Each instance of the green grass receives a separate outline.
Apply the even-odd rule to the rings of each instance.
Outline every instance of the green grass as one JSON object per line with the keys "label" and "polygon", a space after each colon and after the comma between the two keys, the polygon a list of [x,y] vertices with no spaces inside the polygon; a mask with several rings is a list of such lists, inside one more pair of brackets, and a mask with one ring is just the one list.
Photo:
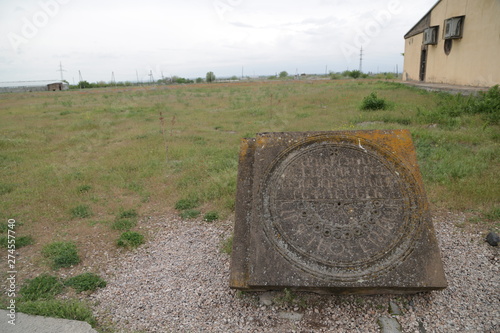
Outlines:
{"label": "green grass", "polygon": [[116,243],[118,246],[128,248],[136,248],[141,245],[145,243],[144,237],[143,235],[136,232],[128,231],[123,233],[122,233]]}
{"label": "green grass", "polygon": [[63,291],[64,287],[63,283],[57,277],[46,274],[42,274],[35,278],[26,281],[20,289],[19,292],[21,296],[20,300],[24,302],[25,301],[35,301],[41,299],[51,299],[55,297],[55,295],[59,294]]}
{"label": "green grass", "polygon": [[[29,236],[17,236],[15,239],[15,248],[18,249],[22,247],[34,244],[34,241],[33,237]],[[7,248],[8,248],[9,243],[8,242],[8,236],[0,236],[0,247]]]}
{"label": "green grass", "polygon": [[136,210],[134,209],[131,209],[127,210],[123,210],[119,212],[118,218],[127,219],[134,219],[138,217],[138,214]]}
{"label": "green grass", "polygon": [[106,281],[101,278],[96,274],[92,273],[84,273],[68,279],[67,279],[64,284],[73,288],[78,292],[89,291],[94,291],[98,288],[103,288],[107,285]]}
{"label": "green grass", "polygon": [[79,205],[71,209],[71,214],[72,218],[87,218],[93,215],[90,207],[87,205]]}
{"label": "green grass", "polygon": [[54,242],[45,245],[42,250],[42,255],[50,260],[53,268],[57,269],[65,267],[69,267],[78,264],[80,261],[76,245],[72,242]]}
{"label": "green grass", "polygon": [[[494,209],[499,206],[500,188],[500,128],[498,122],[497,91],[493,90],[476,98],[428,92],[396,83],[362,79],[354,80],[339,79],[307,82],[275,80],[263,83],[212,84],[149,88],[105,89],[80,90],[52,93],[0,94],[0,212],[3,219],[13,218],[24,223],[19,232],[36,236],[37,240],[50,239],[55,235],[71,240],[91,234],[112,240],[116,238],[116,231],[107,224],[101,223],[91,225],[84,220],[114,221],[119,229],[126,230],[131,226],[117,220],[137,221],[138,216],[119,216],[140,212],[142,216],[189,210],[216,211],[222,220],[234,213],[240,139],[260,132],[380,129],[409,129],[412,133],[429,200],[437,207],[455,210],[473,210],[497,219]],[[366,112],[359,109],[363,99],[372,93],[389,104],[389,109]]]}
{"label": "green grass", "polygon": [[112,223],[112,225],[111,228],[115,230],[121,230],[121,231],[125,230],[129,230],[136,226],[136,222],[135,220],[127,219],[119,219]]}
{"label": "green grass", "polygon": [[209,212],[208,212],[204,215],[203,220],[207,222],[212,222],[219,219],[219,214],[215,211],[211,211]]}
{"label": "green grass", "polygon": [[186,209],[188,210],[184,210],[180,213],[180,217],[184,219],[192,219],[197,217],[202,213],[198,210],[194,209]]}
{"label": "green grass", "polygon": [[60,318],[73,320],[84,321],[88,323],[92,326],[96,326],[96,320],[89,306],[83,302],[78,300],[59,300],[51,299],[53,300],[33,301],[28,301],[17,304],[17,311],[32,315]]}
{"label": "green grass", "polygon": [[180,210],[184,210],[196,208],[199,204],[199,200],[196,198],[189,198],[187,199],[182,199],[178,201],[175,205],[175,209]]}

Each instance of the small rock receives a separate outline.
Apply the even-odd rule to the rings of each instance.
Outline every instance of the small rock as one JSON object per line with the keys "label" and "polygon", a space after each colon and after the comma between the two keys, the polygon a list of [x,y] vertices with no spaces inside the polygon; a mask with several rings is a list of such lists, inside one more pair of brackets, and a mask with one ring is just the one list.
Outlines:
{"label": "small rock", "polygon": [[389,313],[393,315],[401,315],[403,314],[402,311],[399,306],[395,303],[391,301],[389,303]]}
{"label": "small rock", "polygon": [[301,320],[303,316],[303,314],[295,312],[282,312],[278,313],[278,315],[280,318],[285,319],[297,321]]}
{"label": "small rock", "polygon": [[402,328],[398,321],[394,318],[389,317],[385,316],[381,316],[383,317],[378,318],[377,323],[379,325],[381,333],[402,333]]}
{"label": "small rock", "polygon": [[260,295],[259,298],[260,303],[264,305],[269,306],[273,304],[273,297],[271,293],[264,293]]}
{"label": "small rock", "polygon": [[422,321],[418,320],[417,323],[418,321],[418,332],[421,333],[427,333],[427,332]]}
{"label": "small rock", "polygon": [[498,244],[500,241],[500,236],[494,232],[491,232],[487,235],[486,240],[491,246],[498,246]]}

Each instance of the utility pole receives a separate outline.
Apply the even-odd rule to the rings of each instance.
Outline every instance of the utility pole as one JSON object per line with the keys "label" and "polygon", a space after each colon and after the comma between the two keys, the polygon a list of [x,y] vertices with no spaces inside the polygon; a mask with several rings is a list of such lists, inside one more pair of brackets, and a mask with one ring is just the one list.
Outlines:
{"label": "utility pole", "polygon": [[111,83],[112,84],[115,86],[116,86],[115,75],[114,77],[114,72],[112,72]]}
{"label": "utility pole", "polygon": [[136,70],[137,86],[138,84],[139,86],[139,80],[138,71]]}
{"label": "utility pole", "polygon": [[56,70],[60,72],[61,77],[61,81],[65,80],[64,79],[63,76],[63,72],[67,70],[63,70],[62,63],[60,62],[59,70]]}
{"label": "utility pole", "polygon": [[83,80],[80,70],[79,71],[79,83],[80,89],[82,89],[82,85],[81,87]]}
{"label": "utility pole", "polygon": [[150,83],[153,83],[154,81],[152,70],[150,70],[150,75],[149,73],[150,79]]}
{"label": "utility pole", "polygon": [[363,50],[361,45],[360,54],[360,60],[359,71],[362,72],[362,66],[363,54]]}

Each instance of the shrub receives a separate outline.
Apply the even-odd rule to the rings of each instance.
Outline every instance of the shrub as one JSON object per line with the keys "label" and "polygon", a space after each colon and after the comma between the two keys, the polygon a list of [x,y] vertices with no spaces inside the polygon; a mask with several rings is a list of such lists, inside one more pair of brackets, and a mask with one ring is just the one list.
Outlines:
{"label": "shrub", "polygon": [[59,318],[82,321],[85,321],[94,327],[96,324],[96,320],[93,315],[92,310],[83,302],[76,300],[48,300],[44,301],[35,301],[21,302],[16,304],[18,312],[21,312],[32,315],[36,315]]}
{"label": "shrub", "polygon": [[378,98],[376,93],[372,92],[371,94],[363,99],[361,107],[361,110],[384,110],[388,107],[388,103],[383,99],[382,98]]}
{"label": "shrub", "polygon": [[210,211],[212,212],[207,212],[204,216],[204,221],[211,222],[219,219],[219,216],[217,212],[215,211]]}
{"label": "shrub", "polygon": [[103,288],[107,285],[106,281],[101,278],[96,274],[92,273],[84,273],[71,278],[70,278],[65,281],[65,285],[72,287],[78,292],[89,291],[87,290],[93,291],[99,288]]}
{"label": "shrub", "polygon": [[35,301],[39,299],[49,299],[54,298],[54,296],[62,292],[63,288],[64,288],[63,284],[57,277],[46,274],[43,274],[31,280],[26,280],[25,284],[20,288],[21,300],[26,301]]}
{"label": "shrub", "polygon": [[332,73],[334,72],[330,73],[330,79],[335,80],[341,79],[342,77],[342,75],[338,73]]}
{"label": "shrub", "polygon": [[56,269],[63,267],[69,267],[77,264],[81,261],[78,255],[77,249],[75,244],[71,242],[54,242],[46,245],[42,250],[42,255],[51,260],[52,260],[53,268]]}
{"label": "shrub", "polygon": [[349,71],[347,70],[342,73],[342,75],[345,77],[350,77],[355,79],[359,78],[362,74],[362,72],[358,70]]}
{"label": "shrub", "polygon": [[86,218],[91,216],[92,214],[90,207],[86,205],[80,205],[75,207],[71,210],[71,214],[73,218]]}
{"label": "shrub", "polygon": [[131,248],[135,248],[144,243],[145,243],[144,238],[144,236],[136,232],[127,231],[127,232],[122,233],[120,237],[117,241],[117,245],[122,247]]}

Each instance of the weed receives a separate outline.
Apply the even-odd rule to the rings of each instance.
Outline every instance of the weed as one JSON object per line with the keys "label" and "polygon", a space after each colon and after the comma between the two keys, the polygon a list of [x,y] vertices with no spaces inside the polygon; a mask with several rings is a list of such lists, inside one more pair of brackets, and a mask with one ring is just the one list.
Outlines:
{"label": "weed", "polygon": [[92,310],[84,302],[77,300],[46,300],[42,301],[34,301],[20,302],[17,306],[18,311],[26,314],[43,316],[74,320],[85,321],[94,327],[96,324],[96,320],[93,315]]}
{"label": "weed", "polygon": [[129,219],[118,219],[112,224],[111,228],[114,230],[120,230],[122,231],[127,230],[127,231],[131,229],[136,226],[136,221]]}
{"label": "weed", "polygon": [[61,104],[66,107],[71,107],[73,104],[74,103],[70,100],[66,100],[68,101],[62,101]]}
{"label": "weed", "polygon": [[[18,249],[25,246],[34,244],[34,239],[30,236],[19,236],[15,238],[15,248]],[[0,247],[8,248],[8,236],[3,236],[1,237],[0,238]]]}
{"label": "weed", "polygon": [[[298,302],[297,296],[293,291],[287,288],[285,288],[282,294],[280,294],[274,298],[274,303],[278,304],[276,305],[289,306],[293,305]],[[300,302],[303,303],[305,302]]]}
{"label": "weed", "polygon": [[98,288],[104,288],[107,284],[105,280],[104,280],[96,274],[87,272],[89,273],[84,273],[71,278],[67,279],[64,284],[73,288],[78,292],[89,291],[94,291]]}
{"label": "weed", "polygon": [[372,91],[372,93],[364,98],[361,105],[361,110],[384,110],[388,108],[388,104],[384,99],[380,98],[378,98],[376,93]]}
{"label": "weed", "polygon": [[0,195],[2,195],[10,193],[14,191],[15,187],[14,185],[10,184],[0,183]]}
{"label": "weed", "polygon": [[118,240],[117,241],[117,245],[122,247],[129,248],[135,248],[145,243],[144,236],[136,232],[128,231],[123,233],[122,233]]}
{"label": "weed", "polygon": [[43,274],[33,279],[26,280],[25,284],[20,288],[19,292],[21,295],[21,301],[35,301],[39,299],[52,299],[56,295],[62,292],[64,287],[63,283],[56,277],[47,274]]}
{"label": "weed", "polygon": [[70,210],[72,218],[87,218],[93,215],[90,207],[87,205],[79,205],[75,207]]}
{"label": "weed", "polygon": [[92,186],[88,185],[81,185],[77,187],[77,192],[80,193],[84,193],[89,192],[92,188]]}
{"label": "weed", "polygon": [[215,211],[210,211],[205,214],[203,219],[207,222],[211,222],[219,219],[219,216],[217,212]]}
{"label": "weed", "polygon": [[130,209],[128,210],[124,210],[119,213],[119,218],[126,218],[124,219],[131,218],[137,218],[138,216],[138,214],[136,210],[134,209]]}
{"label": "weed", "polygon": [[226,254],[231,255],[233,247],[233,242],[234,236],[232,235],[222,241],[220,248],[220,250],[221,252]]}
{"label": "weed", "polygon": [[42,251],[42,255],[52,261],[52,265],[54,269],[65,267],[69,267],[78,264],[80,260],[77,249],[75,244],[71,242],[54,242],[48,244],[43,247]]}
{"label": "weed", "polygon": [[185,198],[187,199],[182,199],[178,201],[177,202],[175,205],[175,209],[179,210],[183,210],[196,208],[199,204],[199,200],[196,198]]}
{"label": "weed", "polygon": [[184,210],[180,213],[180,217],[184,219],[190,219],[198,217],[201,213],[199,210],[193,209],[186,209],[188,210]]}
{"label": "weed", "polygon": [[500,220],[500,207],[498,206],[496,207],[494,207],[490,210],[484,214],[485,217],[490,220]]}
{"label": "weed", "polygon": [[487,91],[488,92],[480,92],[478,96],[470,100],[466,107],[467,112],[474,114],[482,114],[485,121],[489,124],[494,125],[498,125],[500,122],[500,89],[498,84]]}

